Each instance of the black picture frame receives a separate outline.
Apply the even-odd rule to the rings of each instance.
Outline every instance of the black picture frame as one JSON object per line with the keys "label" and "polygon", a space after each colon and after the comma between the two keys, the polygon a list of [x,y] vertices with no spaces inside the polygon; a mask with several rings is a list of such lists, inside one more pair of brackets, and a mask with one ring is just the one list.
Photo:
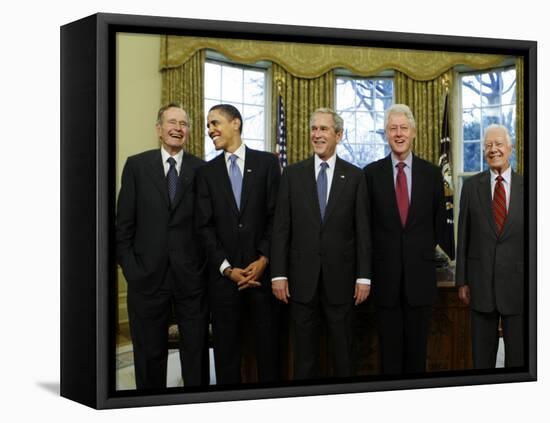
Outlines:
{"label": "black picture frame", "polygon": [[[537,379],[536,264],[536,176],[537,42],[512,40],[308,27],[112,14],[96,14],[61,27],[61,395],[97,409],[312,395],[528,381]],[[463,371],[430,374],[420,378],[383,378],[303,384],[285,383],[271,386],[237,387],[229,389],[217,388],[185,392],[169,389],[161,393],[115,392],[112,385],[113,317],[114,274],[115,150],[115,102],[116,80],[114,72],[115,55],[114,40],[117,32],[168,34],[280,41],[308,42],[377,47],[501,54],[523,56],[525,65],[525,155],[525,206],[527,210],[525,275],[528,285],[526,300],[527,362],[524,368],[511,370]]]}

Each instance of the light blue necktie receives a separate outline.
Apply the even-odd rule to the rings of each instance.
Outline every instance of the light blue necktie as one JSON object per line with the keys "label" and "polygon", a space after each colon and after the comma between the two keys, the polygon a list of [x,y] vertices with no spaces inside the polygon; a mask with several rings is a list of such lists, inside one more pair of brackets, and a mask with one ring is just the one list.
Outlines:
{"label": "light blue necktie", "polygon": [[229,156],[230,162],[229,174],[232,188],[234,196],[238,209],[240,209],[241,194],[242,188],[242,175],[240,170],[236,162],[239,156],[233,155]]}
{"label": "light blue necktie", "polygon": [[327,179],[326,170],[328,167],[328,163],[322,161],[321,166],[317,179],[317,190],[320,209],[321,215],[321,220],[325,219],[324,218],[326,206],[327,196]]}
{"label": "light blue necktie", "polygon": [[176,168],[176,161],[173,157],[169,157],[167,160],[170,166],[167,175],[168,190],[171,204],[174,202],[175,197],[177,188],[178,176]]}

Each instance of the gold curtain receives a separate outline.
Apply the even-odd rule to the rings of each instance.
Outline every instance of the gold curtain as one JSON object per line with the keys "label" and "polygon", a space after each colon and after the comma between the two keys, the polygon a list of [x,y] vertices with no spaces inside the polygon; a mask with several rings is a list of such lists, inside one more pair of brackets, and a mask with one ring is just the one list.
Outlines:
{"label": "gold curtain", "polygon": [[288,163],[291,164],[307,158],[311,153],[309,122],[311,113],[316,109],[322,107],[334,108],[334,89],[335,79],[333,71],[329,71],[319,77],[310,79],[294,76],[278,64],[272,63],[272,90],[273,94],[272,99],[272,138],[276,143],[277,119],[276,113],[277,107],[277,99],[279,92],[283,99],[286,118],[287,152]]}
{"label": "gold curtain", "polygon": [[524,171],[524,147],[525,143],[524,130],[524,78],[525,74],[524,69],[524,62],[523,57],[518,57],[516,60],[516,152],[517,172],[523,175]]}
{"label": "gold curtain", "polygon": [[192,55],[186,62],[175,68],[165,69],[162,72],[162,105],[174,101],[179,102],[188,113],[190,121],[190,134],[186,150],[197,157],[204,157],[204,151],[205,122],[204,109],[204,66],[206,55],[206,50],[199,50]]}
{"label": "gold curtain", "polygon": [[228,58],[236,62],[249,64],[264,60],[276,63],[293,75],[303,78],[317,78],[336,68],[344,68],[350,70],[354,75],[364,77],[378,75],[382,70],[395,69],[417,80],[432,80],[453,67],[460,64],[469,66],[475,69],[486,69],[496,66],[502,62],[506,56],[487,54],[453,52],[379,48],[355,46],[344,46],[287,42],[177,36],[165,36],[161,45],[161,54],[160,69],[167,69],[177,67],[184,63],[199,50],[211,49],[221,53]]}
{"label": "gold curtain", "polygon": [[[452,101],[453,84],[452,71],[449,70],[439,77],[429,81],[418,81],[398,71],[395,72],[394,87],[394,99],[395,103],[405,104],[409,106],[415,118],[417,131],[416,138],[414,142],[414,153],[420,157],[437,165],[439,160],[440,152],[439,150],[443,117],[443,112],[445,96],[445,80],[448,84],[449,100],[449,105],[453,104]],[[450,115],[449,123],[452,124],[452,115]],[[452,128],[450,130],[452,134]]]}

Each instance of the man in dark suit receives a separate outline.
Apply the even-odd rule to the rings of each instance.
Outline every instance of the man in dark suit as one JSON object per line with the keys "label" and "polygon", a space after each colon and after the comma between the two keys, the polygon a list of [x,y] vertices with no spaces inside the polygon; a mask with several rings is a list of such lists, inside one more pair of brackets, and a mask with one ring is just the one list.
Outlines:
{"label": "man in dark suit", "polygon": [[[198,229],[207,252],[209,277],[208,293],[212,316],[215,365],[217,384],[235,384],[241,381],[242,328],[251,324],[253,331],[258,377],[259,382],[271,382],[277,378],[277,352],[275,312],[276,303],[272,297],[269,275],[270,246],[276,198],[280,179],[280,169],[276,156],[270,153],[253,150],[244,145],[241,138],[243,121],[240,113],[233,105],[221,104],[211,108],[207,117],[208,133],[215,145],[216,150],[223,150],[221,154],[201,168],[197,174],[197,221]],[[251,316],[251,322],[244,321],[247,313]]]}
{"label": "man in dark suit", "polygon": [[489,125],[484,134],[484,155],[490,169],[467,179],[462,188],[459,219],[456,272],[456,284],[459,288],[459,299],[471,307],[471,319],[473,362],[476,369],[495,368],[498,345],[498,326],[501,319],[504,338],[506,367],[518,367],[524,364],[523,322],[524,288],[524,245],[523,178],[512,170],[509,161],[512,151],[512,144],[506,127],[499,125]]}
{"label": "man in dark suit", "polygon": [[116,223],[116,240],[118,260],[128,284],[128,309],[134,356],[134,363],[137,389],[154,389],[166,387],[167,363],[168,324],[173,310],[179,328],[182,375],[186,387],[204,383],[205,351],[206,318],[205,301],[205,285],[202,275],[205,259],[198,244],[193,227],[195,199],[194,179],[196,170],[202,165],[203,161],[185,152],[184,148],[189,132],[188,114],[175,102],[161,108],[158,113],[156,128],[162,148],[144,152],[128,158],[122,174],[122,182],[118,200]]}
{"label": "man in dark suit", "polygon": [[435,260],[435,248],[444,235],[445,213],[443,182],[440,170],[434,165],[412,154],[413,143],[416,133],[414,116],[407,105],[395,104],[385,112],[385,132],[391,151],[390,155],[365,167],[373,238],[373,270],[372,293],[377,312],[382,368],[383,374],[417,373],[425,372],[427,349],[427,343],[432,305],[435,301],[437,293]]}
{"label": "man in dark suit", "polygon": [[272,247],[272,283],[274,296],[285,303],[290,302],[290,314],[293,328],[294,356],[294,379],[311,379],[319,376],[319,338],[322,313],[326,319],[330,344],[332,348],[334,376],[344,377],[353,375],[352,350],[352,324],[353,306],[362,302],[369,296],[371,271],[370,260],[370,231],[368,223],[365,180],[360,169],[336,156],[336,147],[343,134],[343,119],[332,110],[323,108],[315,111],[310,119],[311,143],[315,154],[310,158],[285,168],[281,182],[275,218]]}

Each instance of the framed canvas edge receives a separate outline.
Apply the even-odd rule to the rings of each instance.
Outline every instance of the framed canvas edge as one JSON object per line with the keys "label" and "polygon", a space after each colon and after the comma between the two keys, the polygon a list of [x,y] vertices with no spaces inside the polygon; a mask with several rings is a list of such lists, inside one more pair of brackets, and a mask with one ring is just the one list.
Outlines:
{"label": "framed canvas edge", "polygon": [[[89,116],[97,116],[94,125],[96,132],[92,138],[97,152],[95,159],[96,172],[95,211],[95,228],[95,239],[89,240],[96,246],[95,271],[95,286],[96,298],[91,299],[97,331],[92,341],[84,335],[76,342],[94,345],[96,359],[90,379],[95,379],[95,399],[83,401],[75,398],[71,393],[63,392],[63,376],[62,381],[62,395],[95,408],[111,408],[208,402],[315,395],[440,387],[528,381],[537,379],[536,322],[536,95],[536,41],[509,40],[358,30],[247,23],[100,13],[84,19],[94,19],[96,26],[95,42],[97,46],[95,68],[96,98]],[[529,142],[526,151],[528,199],[528,246],[529,296],[527,300],[529,325],[528,371],[487,374],[466,374],[405,379],[298,386],[275,387],[251,389],[237,389],[207,392],[170,393],[159,395],[112,396],[109,387],[109,347],[112,343],[112,330],[109,326],[110,298],[113,289],[109,284],[112,261],[112,218],[108,210],[115,194],[110,182],[111,163],[113,159],[109,145],[109,126],[114,124],[112,117],[113,76],[109,74],[109,64],[113,57],[109,55],[109,37],[113,28],[130,28],[163,32],[180,30],[218,32],[237,36],[244,33],[249,36],[256,34],[312,40],[327,39],[348,42],[352,40],[376,44],[381,43],[388,47],[403,40],[403,37],[417,39],[405,43],[407,48],[442,50],[460,49],[469,51],[514,52],[525,57],[526,73],[526,138]],[[69,245],[62,243],[62,261]],[[62,158],[64,147],[62,122]],[[62,204],[65,191],[62,180]],[[68,229],[62,220],[62,231]],[[64,284],[62,271],[62,292]]]}

